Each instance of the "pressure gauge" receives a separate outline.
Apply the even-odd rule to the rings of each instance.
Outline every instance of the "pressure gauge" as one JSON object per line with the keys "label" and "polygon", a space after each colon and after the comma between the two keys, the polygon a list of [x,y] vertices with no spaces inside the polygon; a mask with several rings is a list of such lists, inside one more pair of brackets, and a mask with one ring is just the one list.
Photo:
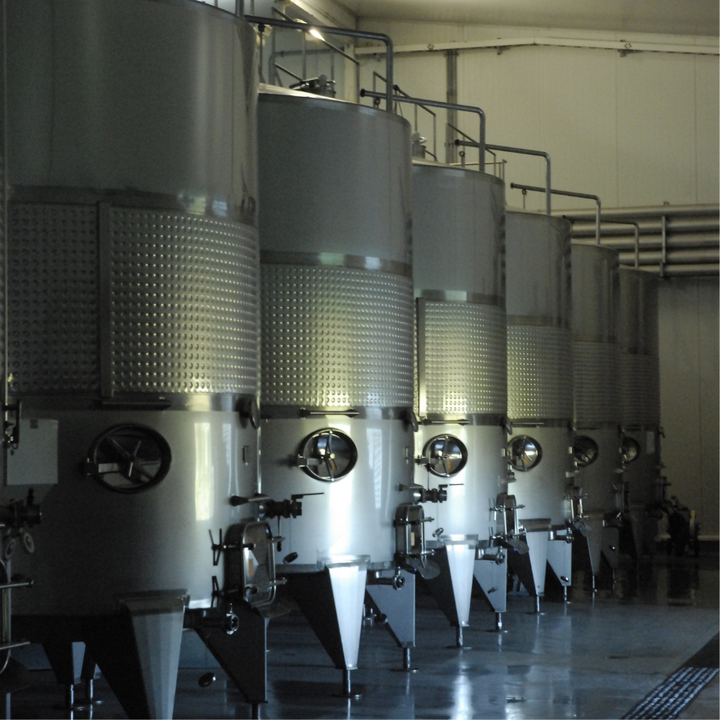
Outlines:
{"label": "pressure gauge", "polygon": [[628,436],[623,436],[621,445],[623,461],[627,464],[634,462],[639,457],[641,450],[639,442],[633,438]]}
{"label": "pressure gauge", "polygon": [[534,438],[527,436],[517,436],[508,443],[507,454],[510,463],[513,469],[520,471],[527,471],[538,465],[542,458],[542,450],[540,445]]}
{"label": "pressure gauge", "polygon": [[326,428],[307,437],[301,444],[297,460],[298,466],[311,477],[328,482],[334,482],[346,476],[352,471],[357,461],[358,454],[356,445],[348,435],[336,429]]}
{"label": "pressure gauge", "polygon": [[599,453],[599,448],[597,442],[589,436],[579,436],[575,438],[573,445],[573,456],[578,467],[587,467],[597,460]]}
{"label": "pressure gauge", "polygon": [[423,450],[424,462],[425,467],[434,475],[441,477],[450,477],[460,472],[466,466],[468,455],[467,448],[456,436],[444,434],[435,437],[428,441]]}
{"label": "pressure gauge", "polygon": [[161,434],[149,427],[133,424],[126,424],[112,427],[96,438],[89,450],[86,465],[86,474],[95,479],[110,490],[123,493],[135,493],[144,491],[158,484],[168,473],[171,462],[170,446]]}

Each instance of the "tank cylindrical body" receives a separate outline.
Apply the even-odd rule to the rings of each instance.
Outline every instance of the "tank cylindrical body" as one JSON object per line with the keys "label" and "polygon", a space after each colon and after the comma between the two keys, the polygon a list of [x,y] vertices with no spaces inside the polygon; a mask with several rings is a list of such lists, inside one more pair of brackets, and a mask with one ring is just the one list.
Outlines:
{"label": "tank cylindrical body", "polygon": [[508,358],[508,414],[513,426],[513,436],[530,436],[540,444],[540,461],[525,472],[515,472],[515,481],[508,485],[507,492],[514,495],[518,504],[526,506],[517,512],[520,519],[547,519],[555,526],[564,525],[569,518],[568,486],[573,470],[571,425],[573,414],[570,248],[570,230],[568,221],[545,215],[508,210],[506,217]]}
{"label": "tank cylindrical body", "polygon": [[[610,513],[616,509],[616,493],[614,486],[620,486],[618,472],[622,465],[619,430],[621,422],[621,412],[618,376],[618,352],[615,325],[619,298],[618,287],[619,259],[616,251],[597,245],[582,245],[573,243],[572,248],[572,301],[574,369],[574,413],[577,438],[575,442],[577,463],[579,467],[578,484],[582,487],[584,511],[589,514]],[[584,437],[595,443],[596,449]]]}
{"label": "tank cylindrical body", "polygon": [[626,444],[630,439],[636,444],[635,448],[625,452],[627,461],[624,478],[629,488],[629,501],[631,505],[653,506],[661,500],[659,431],[660,419],[659,384],[658,313],[657,278],[652,274],[629,268],[620,268],[620,306],[617,325],[617,334],[620,354],[619,375],[622,410],[622,425]]}
{"label": "tank cylindrical body", "polygon": [[262,344],[262,491],[273,498],[291,493],[316,493],[302,499],[302,515],[287,523],[288,542],[283,543],[283,554],[298,553],[297,559],[284,571],[314,571],[331,560],[362,557],[374,569],[394,565],[395,535],[393,520],[397,506],[410,500],[410,493],[398,488],[412,483],[412,427],[409,421],[413,400],[413,320],[410,218],[410,130],[407,122],[393,114],[329,99],[268,88],[260,93],[259,114]]}
{"label": "tank cylindrical body", "polygon": [[238,412],[238,404],[251,403],[258,392],[258,255],[255,225],[256,169],[255,141],[256,71],[254,32],[244,20],[202,4],[180,1],[122,0],[92,3],[81,0],[16,0],[7,3],[8,180],[13,192],[8,216],[10,390],[31,422],[57,422],[58,481],[43,503],[43,522],[35,531],[37,554],[17,556],[16,569],[33,577],[39,590],[16,595],[14,612],[25,615],[91,615],[116,611],[118,595],[184,591],[191,607],[208,607],[212,603],[213,556],[209,537],[249,513],[230,506],[229,495],[251,495],[257,490],[257,431]]}
{"label": "tank cylindrical body", "polygon": [[506,475],[504,454],[507,401],[507,337],[505,307],[504,185],[499,179],[483,173],[416,161],[413,168],[413,258],[417,321],[417,374],[416,411],[422,424],[415,440],[416,482],[428,488],[447,484],[447,500],[432,507],[434,522],[428,529],[443,529],[446,535],[476,535],[485,540],[494,532],[494,511],[499,478]]}

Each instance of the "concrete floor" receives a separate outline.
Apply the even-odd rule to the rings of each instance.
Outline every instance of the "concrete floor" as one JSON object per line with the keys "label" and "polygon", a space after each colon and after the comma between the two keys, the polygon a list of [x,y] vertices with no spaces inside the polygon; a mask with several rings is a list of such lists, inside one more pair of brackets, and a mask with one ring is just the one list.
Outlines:
{"label": "concrete floor", "polygon": [[[428,594],[418,592],[415,648],[411,659],[420,672],[412,675],[398,671],[402,664],[401,653],[384,627],[364,625],[357,671],[352,672],[353,690],[363,691],[360,699],[349,701],[336,696],[341,688],[341,676],[298,611],[270,623],[268,631],[269,698],[260,711],[262,718],[560,718],[620,718],[718,633],[718,555],[699,557],[670,558],[660,555],[642,564],[639,573],[628,569],[618,572],[615,586],[601,581],[594,596],[577,573],[568,604],[543,600],[540,615],[532,613],[533,601],[523,592],[510,594],[502,633],[493,632],[494,615],[484,610],[479,600],[474,603],[463,651],[453,647],[455,633]],[[250,718],[250,709],[190,632],[185,635],[175,708],[175,718]],[[63,694],[48,670],[32,671],[32,687],[11,696],[11,716],[18,718],[59,718],[71,716],[62,707]],[[717,676],[680,716],[684,718],[717,718],[719,714]],[[74,718],[114,718],[126,716],[102,679],[96,682],[96,696],[104,701],[89,711],[75,711]],[[218,680],[202,689],[197,679],[211,668]]]}

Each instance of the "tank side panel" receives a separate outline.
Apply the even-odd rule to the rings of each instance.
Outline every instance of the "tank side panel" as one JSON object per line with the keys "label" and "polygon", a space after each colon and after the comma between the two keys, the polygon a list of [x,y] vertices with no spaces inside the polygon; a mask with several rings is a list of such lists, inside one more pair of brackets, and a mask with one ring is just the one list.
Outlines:
{"label": "tank side panel", "polygon": [[504,301],[505,225],[504,186],[493,177],[477,172],[439,166],[416,164],[413,168],[413,264],[415,290],[465,291],[497,298],[501,305]]}
{"label": "tank side panel", "polygon": [[510,211],[506,215],[506,242],[507,316],[532,317],[554,326],[571,327],[571,291],[570,270],[571,266],[570,227],[567,221],[543,215]]}
{"label": "tank side panel", "polygon": [[575,421],[578,428],[596,427],[597,425],[610,422],[619,425],[621,418],[620,399],[618,389],[618,351],[616,343],[587,342],[575,341],[573,345],[574,367],[574,389]]}
{"label": "tank side panel", "polygon": [[413,397],[412,352],[413,326],[412,287],[410,278],[393,274],[344,268],[317,267],[293,265],[274,265],[265,263],[262,267],[262,395],[264,404],[326,407],[412,407]]}
{"label": "tank side panel", "polygon": [[574,337],[578,340],[590,342],[613,343],[616,335],[615,318],[619,260],[617,252],[611,249],[597,246],[572,244],[571,256],[572,264],[572,324]]}
{"label": "tank side panel", "polygon": [[379,258],[411,265],[411,170],[409,124],[395,115],[327,99],[261,94],[258,113],[261,201],[260,208],[261,245],[263,251],[327,253]]}
{"label": "tank side panel", "polygon": [[571,419],[573,414],[572,357],[572,338],[569,329],[542,326],[508,324],[508,415],[512,420],[527,419]]}
{"label": "tank side panel", "polygon": [[569,516],[569,504],[567,500],[567,485],[573,481],[566,475],[574,471],[573,457],[571,453],[572,435],[568,428],[547,428],[533,427],[521,428],[516,426],[514,435],[529,435],[539,442],[542,449],[542,459],[535,467],[525,472],[515,472],[515,481],[507,484],[507,492],[515,496],[518,505],[525,505],[523,509],[518,510],[519,519],[549,518],[553,525],[564,525]]}
{"label": "tank side panel", "polygon": [[113,208],[110,221],[110,284],[112,363],[111,372],[113,393],[237,393],[258,394],[258,279],[259,267],[256,232],[252,227],[217,219],[180,213]]}
{"label": "tank side panel", "polygon": [[425,444],[438,435],[446,433],[457,437],[467,447],[468,459],[465,468],[451,478],[442,478],[430,473],[424,465],[416,465],[415,482],[425,487],[436,488],[441,484],[449,484],[447,490],[448,498],[446,502],[426,506],[426,515],[434,517],[434,521],[426,525],[426,537],[430,536],[436,529],[443,528],[443,534],[478,535],[480,540],[487,539],[497,528],[494,509],[500,488],[500,479],[506,479],[507,466],[504,454],[506,440],[505,429],[501,427],[481,426],[463,426],[447,424],[443,425],[422,426],[415,436],[415,456],[422,456]]}
{"label": "tank side panel", "polygon": [[8,256],[10,277],[16,281],[9,283],[9,371],[12,375],[11,391],[20,395],[99,395],[101,379],[99,352],[100,338],[97,224],[97,208],[93,206],[25,204],[11,203],[9,207],[9,233]]}
{"label": "tank side panel", "polygon": [[[401,503],[409,501],[409,492],[397,489],[400,484],[409,485],[412,481],[412,431],[398,420],[374,420],[323,418],[300,420],[264,419],[261,430],[263,442],[262,465],[263,491],[274,497],[288,497],[293,494],[320,493],[302,498],[302,515],[281,524],[281,533],[285,538],[278,563],[291,552],[297,552],[299,557],[290,565],[290,569],[313,566],[328,559],[368,555],[371,563],[392,564],[395,548],[395,531],[393,525],[396,507]],[[331,483],[312,478],[295,464],[301,442],[315,431],[331,426],[349,435],[357,447],[358,459],[354,469],[346,476]]]}
{"label": "tank side panel", "polygon": [[619,490],[622,477],[617,471],[622,465],[619,434],[616,428],[603,428],[584,431],[579,430],[578,434],[585,435],[594,439],[598,446],[598,455],[597,460],[587,467],[578,469],[576,479],[576,485],[580,486],[584,495],[583,504],[585,514],[595,513],[610,514],[617,510],[616,503],[617,496],[615,488]]}
{"label": "tank side panel", "polygon": [[94,3],[77,1],[52,4],[39,0],[8,3],[8,94],[13,100],[9,120],[12,141],[10,156],[10,182],[18,185],[112,189],[132,188],[138,191],[199,198],[254,213],[256,190],[254,127],[256,81],[253,31],[247,24],[200,4],[188,2],[149,2],[145,0]]}
{"label": "tank side panel", "polygon": [[436,302],[424,302],[424,362],[427,399],[427,413],[452,414],[488,414],[505,415],[507,404],[507,333],[505,312],[497,306],[470,303]]}
{"label": "tank side panel", "polygon": [[[217,541],[219,529],[250,514],[248,507],[230,508],[229,495],[250,496],[258,489],[254,463],[244,464],[242,446],[255,450],[255,430],[242,428],[236,413],[167,411],[159,412],[137,411],[56,412],[47,415],[59,419],[59,482],[43,500],[43,521],[33,531],[37,552],[32,555],[17,553],[13,562],[14,570],[32,576],[38,589],[14,596],[13,609],[16,614],[102,614],[116,611],[116,594],[173,589],[186,590],[192,606],[210,606],[213,575],[221,575],[213,565],[209,531]],[[120,494],[110,490],[82,472],[90,445],[105,429],[120,423],[146,424],[161,433],[169,443],[173,459],[168,475],[157,486],[136,494]],[[50,593],[39,588],[53,588]]]}

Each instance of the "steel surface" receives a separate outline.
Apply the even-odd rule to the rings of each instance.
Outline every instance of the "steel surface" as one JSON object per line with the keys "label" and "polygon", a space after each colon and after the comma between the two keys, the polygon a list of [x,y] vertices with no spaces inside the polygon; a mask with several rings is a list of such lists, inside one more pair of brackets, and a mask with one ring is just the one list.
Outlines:
{"label": "steel surface", "polygon": [[516,512],[521,522],[541,518],[548,518],[552,525],[564,525],[570,516],[567,486],[573,483],[574,464],[571,452],[573,436],[569,428],[553,427],[515,427],[513,437],[520,435],[529,435],[540,444],[542,451],[542,458],[536,466],[525,472],[515,471],[515,481],[507,484],[507,492],[515,496],[517,504],[526,506]]}
{"label": "steel surface", "polygon": [[262,264],[262,396],[264,404],[316,407],[411,407],[413,399],[412,353],[413,313],[411,280],[404,276],[372,271],[343,268]]}
{"label": "steel surface", "polygon": [[[280,533],[286,538],[276,559],[280,566],[287,555],[296,551],[299,557],[289,565],[282,566],[284,571],[316,571],[330,562],[338,562],[347,557],[369,556],[370,567],[392,565],[395,548],[395,531],[393,525],[397,505],[410,501],[410,491],[399,491],[398,486],[412,484],[412,430],[398,420],[363,420],[348,418],[321,417],[301,420],[264,420],[262,424],[262,491],[275,497],[288,497],[292,494],[323,493],[302,498],[302,516],[280,523]],[[350,435],[357,448],[358,459],[354,469],[346,476],[333,483],[312,478],[295,464],[302,441],[311,434],[328,426]]]}
{"label": "steel surface", "polygon": [[257,199],[255,134],[256,80],[255,34],[250,26],[232,15],[195,2],[134,0],[89,3],[78,0],[50,3],[44,0],[11,0],[7,5],[8,120],[10,131],[9,157],[9,182],[19,185],[122,189],[205,198],[226,208],[231,217],[253,221]]}

